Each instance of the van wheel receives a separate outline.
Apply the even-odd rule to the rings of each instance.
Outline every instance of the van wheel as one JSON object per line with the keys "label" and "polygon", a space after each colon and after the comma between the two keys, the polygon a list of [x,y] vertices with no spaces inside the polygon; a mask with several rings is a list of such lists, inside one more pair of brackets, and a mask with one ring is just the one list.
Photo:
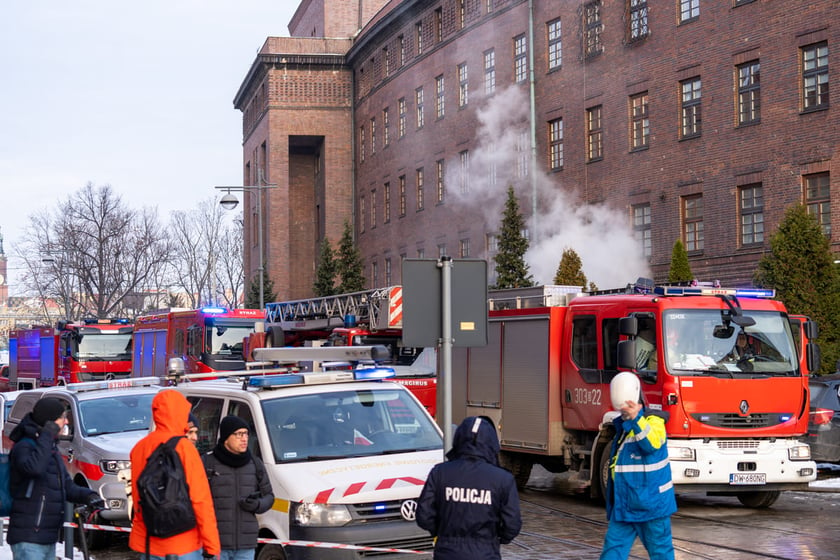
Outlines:
{"label": "van wheel", "polygon": [[282,546],[278,545],[270,545],[266,544],[261,546],[257,553],[256,560],[286,560],[287,557]]}
{"label": "van wheel", "polygon": [[767,508],[776,502],[780,495],[780,491],[774,491],[744,492],[737,494],[737,498],[744,506],[752,508]]}

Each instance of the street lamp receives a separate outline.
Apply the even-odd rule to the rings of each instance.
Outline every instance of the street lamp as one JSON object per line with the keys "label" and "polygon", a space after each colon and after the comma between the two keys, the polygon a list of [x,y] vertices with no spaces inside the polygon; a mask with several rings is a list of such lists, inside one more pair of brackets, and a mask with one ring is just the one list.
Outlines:
{"label": "street lamp", "polygon": [[258,274],[259,276],[259,301],[260,309],[264,309],[264,275],[263,230],[262,215],[263,217],[262,192],[264,189],[275,188],[279,185],[266,183],[263,177],[262,169],[259,169],[259,184],[247,186],[216,186],[215,188],[227,191],[225,195],[220,199],[220,205],[226,210],[232,210],[237,207],[239,200],[231,191],[238,192],[257,191],[258,244],[259,262]]}

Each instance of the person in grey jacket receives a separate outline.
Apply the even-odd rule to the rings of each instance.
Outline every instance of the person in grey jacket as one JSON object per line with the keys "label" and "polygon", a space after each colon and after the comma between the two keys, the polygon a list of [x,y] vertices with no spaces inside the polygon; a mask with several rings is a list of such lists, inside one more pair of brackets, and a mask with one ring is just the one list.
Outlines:
{"label": "person in grey jacket", "polygon": [[238,417],[230,415],[222,419],[220,426],[220,438],[213,450],[202,456],[214,504],[222,550],[219,560],[253,560],[256,551],[259,526],[255,514],[266,512],[272,507],[274,499],[269,478],[262,461],[248,450],[249,428],[246,422]]}

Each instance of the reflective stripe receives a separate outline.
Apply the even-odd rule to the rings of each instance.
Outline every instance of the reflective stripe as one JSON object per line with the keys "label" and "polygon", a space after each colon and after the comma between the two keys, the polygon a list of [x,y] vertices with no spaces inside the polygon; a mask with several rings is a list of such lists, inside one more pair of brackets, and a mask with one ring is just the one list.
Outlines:
{"label": "reflective stripe", "polygon": [[650,464],[617,464],[615,468],[615,472],[651,472],[670,467],[668,458],[667,458],[656,463]]}
{"label": "reflective stripe", "polygon": [[660,486],[659,489],[659,493],[663,493],[673,488],[673,483],[670,479],[666,484]]}

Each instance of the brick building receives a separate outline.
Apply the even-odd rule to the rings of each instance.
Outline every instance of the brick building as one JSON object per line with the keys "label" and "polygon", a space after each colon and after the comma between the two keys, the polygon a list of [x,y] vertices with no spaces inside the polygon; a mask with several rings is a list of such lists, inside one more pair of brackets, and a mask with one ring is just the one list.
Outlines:
{"label": "brick building", "polygon": [[[644,273],[665,279],[674,242],[680,238],[688,248],[692,270],[700,280],[719,279],[724,285],[749,284],[758,259],[788,206],[805,202],[837,244],[840,238],[832,227],[839,171],[830,169],[837,150],[837,110],[830,107],[829,72],[839,38],[836,0],[816,0],[802,4],[748,0],[595,0],[591,1],[463,0],[303,0],[289,26],[291,38],[268,38],[236,96],[235,106],[243,112],[245,184],[265,181],[279,186],[265,194],[266,265],[280,299],[310,296],[320,241],[325,234],[336,245],[344,219],[352,219],[370,287],[400,283],[401,258],[440,256],[492,258],[505,190],[511,185],[518,196],[533,247],[528,261],[538,282],[550,282],[564,248],[572,247],[581,255],[586,275],[602,287],[621,285]],[[252,201],[246,205],[246,270],[256,271],[256,213]]]}

